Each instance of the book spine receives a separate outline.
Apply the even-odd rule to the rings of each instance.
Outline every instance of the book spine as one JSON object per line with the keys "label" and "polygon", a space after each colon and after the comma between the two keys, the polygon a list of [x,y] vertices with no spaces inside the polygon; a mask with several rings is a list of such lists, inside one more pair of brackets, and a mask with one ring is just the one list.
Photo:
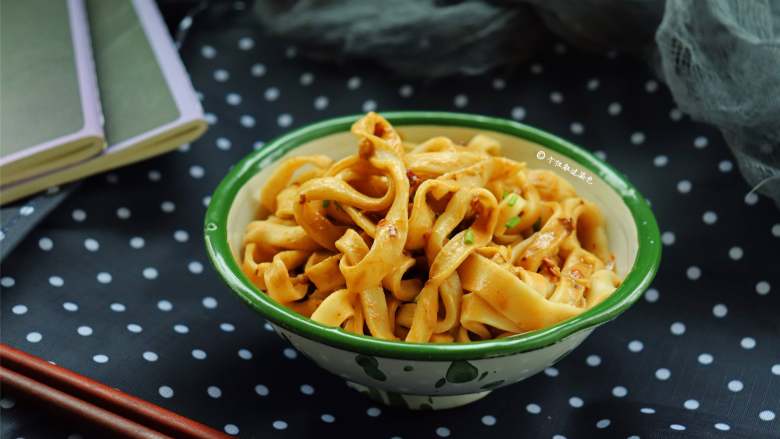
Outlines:
{"label": "book spine", "polygon": [[154,1],[150,0],[132,0],[138,14],[143,29],[155,54],[157,61],[170,88],[183,119],[189,120],[194,119],[203,119],[203,110],[200,102],[196,95],[193,85],[180,57],[176,46]]}
{"label": "book spine", "polygon": [[84,127],[82,131],[82,136],[97,136],[105,139],[103,128],[103,116],[97,81],[97,77],[85,4],[83,0],[68,0],[68,8],[70,16],[71,27],[82,106],[82,110],[84,114]]}

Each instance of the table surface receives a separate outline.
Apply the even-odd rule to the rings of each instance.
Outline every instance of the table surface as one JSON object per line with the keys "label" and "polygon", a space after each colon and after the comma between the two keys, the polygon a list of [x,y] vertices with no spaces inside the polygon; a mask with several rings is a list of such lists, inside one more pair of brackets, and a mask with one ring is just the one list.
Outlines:
{"label": "table surface", "polygon": [[[475,77],[432,81],[407,81],[368,64],[324,65],[305,60],[295,48],[267,38],[247,20],[200,22],[181,51],[212,125],[202,139],[173,153],[87,180],[16,249],[2,265],[2,341],[225,431],[245,437],[352,437],[357,431],[368,437],[625,437],[780,438],[780,276],[776,257],[780,236],[780,214],[768,199],[750,195],[719,132],[681,116],[667,91],[643,66],[624,56],[605,57],[583,54],[558,42],[525,66]],[[203,215],[213,189],[235,161],[287,130],[332,116],[397,109],[459,111],[513,118],[574,140],[620,170],[651,200],[663,234],[664,252],[658,278],[640,301],[618,319],[598,329],[584,344],[551,369],[466,407],[440,412],[411,412],[376,405],[290,348],[224,285],[207,261],[201,231]],[[3,438],[90,437],[84,426],[50,418],[36,407],[5,393],[0,401]]]}

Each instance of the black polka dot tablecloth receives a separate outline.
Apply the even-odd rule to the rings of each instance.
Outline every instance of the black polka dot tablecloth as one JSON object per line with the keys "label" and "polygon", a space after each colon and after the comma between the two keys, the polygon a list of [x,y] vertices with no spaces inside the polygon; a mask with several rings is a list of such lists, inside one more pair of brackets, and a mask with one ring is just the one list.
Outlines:
{"label": "black polka dot tablecloth", "polygon": [[[2,341],[234,435],[243,437],[510,438],[780,438],[780,214],[769,200],[750,193],[719,133],[682,116],[665,88],[641,65],[621,55],[600,56],[582,53],[554,42],[527,65],[476,77],[429,81],[406,81],[367,63],[321,64],[306,60],[296,48],[266,37],[245,17],[200,18],[181,52],[206,110],[210,128],[201,140],[162,157],[88,179],[23,241],[2,264]],[[516,119],[571,139],[622,171],[651,201],[663,233],[663,258],[656,281],[639,302],[616,320],[600,328],[567,358],[540,374],[465,407],[439,412],[412,412],[380,406],[347,387],[342,379],[324,372],[277,337],[266,322],[229,291],[207,261],[202,238],[202,219],[213,189],[236,161],[284,131],[329,117],[362,112],[404,109],[461,111]],[[100,437],[72,420],[60,419],[6,392],[0,401],[3,438]]]}

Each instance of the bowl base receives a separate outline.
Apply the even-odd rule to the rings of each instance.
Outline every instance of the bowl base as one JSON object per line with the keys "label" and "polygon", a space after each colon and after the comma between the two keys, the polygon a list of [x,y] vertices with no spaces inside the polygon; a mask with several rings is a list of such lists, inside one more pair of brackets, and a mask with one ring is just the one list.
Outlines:
{"label": "bowl base", "polygon": [[367,396],[373,400],[388,406],[404,408],[414,410],[440,410],[458,407],[477,401],[485,397],[491,392],[490,390],[471,394],[453,395],[423,395],[403,394],[370,387],[349,381],[347,381],[347,385],[351,388]]}

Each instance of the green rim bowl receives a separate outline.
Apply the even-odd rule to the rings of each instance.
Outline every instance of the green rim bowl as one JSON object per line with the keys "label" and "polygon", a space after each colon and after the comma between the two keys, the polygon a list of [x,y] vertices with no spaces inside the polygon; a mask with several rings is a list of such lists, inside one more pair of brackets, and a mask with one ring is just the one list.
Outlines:
{"label": "green rim bowl", "polygon": [[317,323],[282,306],[258,289],[246,278],[232,254],[227,240],[227,225],[228,215],[237,193],[247,181],[261,170],[272,165],[283,154],[305,143],[321,137],[349,130],[352,124],[360,115],[340,117],[305,126],[273,140],[260,150],[252,153],[236,164],[221,182],[212,196],[205,218],[205,243],[211,261],[228,286],[252,307],[273,323],[303,337],[356,353],[402,359],[431,360],[465,360],[503,356],[537,349],[556,343],[577,332],[600,325],[618,316],[636,301],[650,284],[659,266],[661,251],[659,231],[655,218],[647,202],[623,175],[585,150],[557,136],[523,124],[503,119],[461,113],[404,111],[382,113],[394,126],[423,125],[452,126],[502,133],[531,141],[556,152],[586,168],[603,180],[622,200],[632,216],[639,241],[634,263],[620,287],[605,301],[575,317],[546,328],[506,338],[466,343],[428,344],[381,340],[370,336],[358,335]]}

